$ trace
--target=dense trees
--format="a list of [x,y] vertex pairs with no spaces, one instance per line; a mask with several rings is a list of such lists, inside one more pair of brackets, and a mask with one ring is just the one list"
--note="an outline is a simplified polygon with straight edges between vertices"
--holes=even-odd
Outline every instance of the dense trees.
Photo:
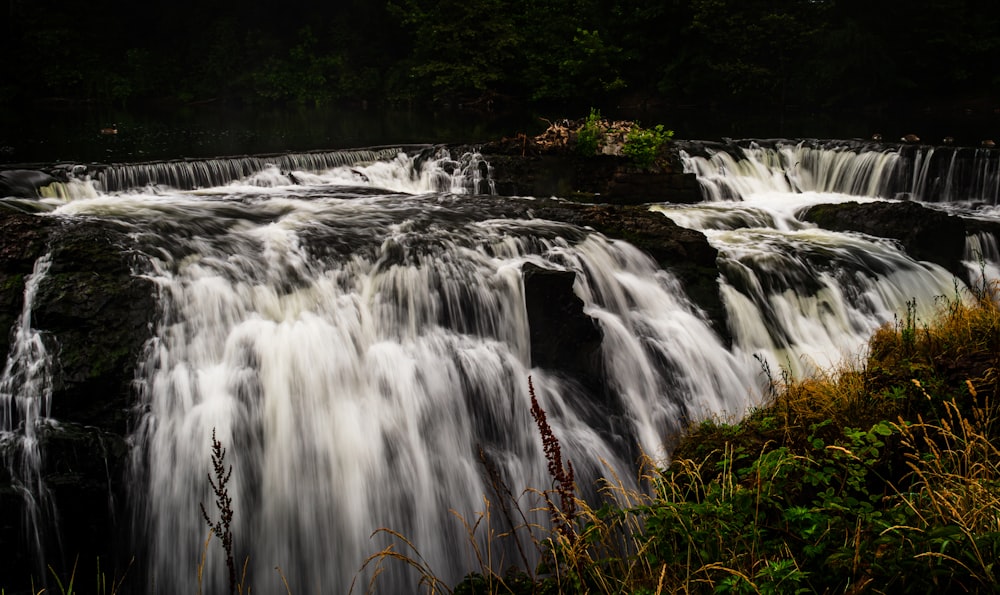
[[993,64],[1000,41],[1000,4],[963,0],[513,0],[290,0],[281,4],[190,0],[141,3],[125,1],[9,0],[2,48],[8,78],[0,82],[0,102],[59,98],[121,104],[155,100],[326,103],[338,101],[397,102],[431,101],[489,106],[499,102],[573,102],[587,107],[611,98],[682,104],[730,103],[734,104],[852,106],[949,99],[983,99],[995,96],[1000,83]]

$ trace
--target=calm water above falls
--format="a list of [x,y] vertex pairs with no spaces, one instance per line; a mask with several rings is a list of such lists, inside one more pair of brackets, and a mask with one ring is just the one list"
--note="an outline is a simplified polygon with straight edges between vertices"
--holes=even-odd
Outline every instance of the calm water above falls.
[[[463,528],[450,510],[472,519],[490,488],[484,483],[476,449],[482,445],[514,490],[550,485],[529,409],[527,379],[530,375],[584,490],[610,466],[621,477],[631,476],[637,451],[663,456],[662,442],[694,417],[738,415],[758,399],[762,380],[756,356],[799,375],[856,354],[872,331],[901,313],[907,300],[915,299],[923,317],[933,308],[935,295],[952,295],[955,281],[941,267],[914,261],[885,239],[821,231],[795,217],[808,204],[879,198],[844,194],[873,188],[866,179],[849,182],[851,190],[790,184],[784,166],[705,172],[706,188],[739,185],[738,202],[716,199],[696,205],[654,207],[684,226],[702,230],[720,251],[721,289],[735,343],[726,348],[673,277],[632,246],[562,222],[506,218],[488,192],[488,168],[474,157],[434,154],[419,161],[406,155],[326,168],[268,167],[229,182],[182,192],[163,184],[108,192],[94,182],[77,182],[46,202],[51,217],[91,217],[119,221],[138,239],[149,262],[139,273],[155,281],[162,314],[143,359],[133,456],[136,517],[134,552],[162,593],[186,591],[195,582],[206,530],[196,506],[212,501],[207,475],[212,429],[230,450],[238,559],[249,558],[254,588],[268,593],[283,588],[273,568],[280,565],[294,592],[345,592],[367,556],[387,544],[374,530],[387,526],[407,536],[441,578],[454,582],[477,565]],[[594,402],[570,379],[530,366],[530,344],[521,268],[527,263],[576,273],[574,290],[603,331],[602,355],[613,400]],[[397,566],[381,577],[384,592],[406,592],[413,578]],[[210,547],[207,591],[224,591],[223,559]],[[30,317],[23,318],[17,341],[31,342]],[[516,553],[500,548],[504,566],[518,563]],[[5,376],[3,398],[17,393]],[[991,237],[969,240],[989,247]],[[687,165],[711,167],[693,157]]]

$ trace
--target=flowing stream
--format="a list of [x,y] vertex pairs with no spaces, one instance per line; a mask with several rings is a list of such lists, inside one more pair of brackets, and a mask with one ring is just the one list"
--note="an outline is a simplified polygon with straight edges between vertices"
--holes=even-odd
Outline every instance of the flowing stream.
[[[229,450],[237,560],[249,559],[253,584],[279,589],[278,565],[296,592],[347,589],[367,556],[388,544],[387,535],[371,535],[384,526],[407,536],[443,579],[454,582],[477,564],[458,514],[472,523],[488,492],[478,454],[481,446],[514,492],[550,482],[530,409],[528,377],[586,491],[609,467],[631,475],[639,451],[663,457],[663,441],[688,419],[741,413],[761,384],[748,358],[729,352],[672,278],[634,247],[561,222],[505,218],[495,198],[475,194],[489,188],[476,156],[431,152],[421,162],[405,154],[365,164],[289,172],[272,166],[230,184],[182,192],[161,186],[73,200],[56,209],[55,215],[111,217],[128,224],[147,251],[163,314],[143,367],[134,470],[140,490],[138,517],[155,583],[167,592],[179,591],[197,577],[206,527],[196,505],[214,501],[207,479],[212,432]],[[615,402],[597,403],[574,380],[532,368],[521,268],[525,263],[576,273],[575,291],[604,331],[603,357]],[[206,576],[220,591],[224,586],[220,548],[210,548]],[[400,591],[412,578],[397,564],[378,580]],[[511,546],[498,554],[505,565],[519,562]]]
[[[52,193],[43,216],[114,219],[129,229],[149,263],[140,273],[156,285],[161,316],[139,367],[133,448],[134,549],[157,593],[191,591],[205,550],[204,592],[225,592],[224,556],[215,544],[203,551],[207,528],[198,505],[214,515],[209,479],[212,432],[227,447],[237,561],[248,560],[248,581],[260,592],[283,592],[282,575],[294,593],[346,592],[356,579],[363,588],[372,571],[359,572],[366,558],[394,541],[380,527],[404,534],[435,573],[452,584],[479,565],[472,541],[485,550],[488,520],[470,541],[460,517],[473,523],[491,489],[478,456],[480,447],[513,491],[551,485],[530,409],[529,377],[585,493],[609,471],[630,481],[640,451],[663,460],[665,442],[691,420],[714,416],[735,418],[760,401],[761,362],[798,376],[856,357],[875,328],[894,321],[913,300],[920,316],[930,316],[937,296],[954,294],[956,280],[943,268],[907,257],[893,242],[867,236],[823,231],[797,217],[809,204],[881,199],[900,155],[797,148],[751,152],[749,158],[686,155],[684,166],[700,175],[706,203],[652,206],[681,225],[702,231],[719,251],[720,287],[733,341],[728,347],[687,297],[677,279],[631,245],[564,222],[505,216],[501,198],[490,196],[490,167],[475,152],[456,156],[444,150],[358,152],[338,158],[125,167],[78,179]],[[575,378],[532,366],[522,267],[529,265],[575,273],[574,292],[602,331],[601,355],[608,385],[603,402]],[[29,279],[25,307],[0,388],[5,436],[20,435],[28,459],[33,425],[45,416],[47,354],[31,333]],[[414,574],[397,563],[378,578],[381,592],[412,590]],[[970,264],[978,255],[997,271],[996,239],[987,234],[969,237]],[[521,563],[516,547],[508,541],[491,553],[495,569]],[[41,261],[31,279],[46,273]]]

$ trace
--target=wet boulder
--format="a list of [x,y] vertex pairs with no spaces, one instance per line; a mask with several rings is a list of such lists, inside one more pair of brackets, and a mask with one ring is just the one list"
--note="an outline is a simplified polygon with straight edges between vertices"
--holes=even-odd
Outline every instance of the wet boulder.
[[42,171],[22,169],[0,171],[0,198],[5,197],[35,198],[39,197],[39,188],[60,181],[50,174]]
[[849,202],[838,204],[824,204],[811,207],[802,213],[801,218],[828,230],[841,232],[850,231],[896,240],[909,255],[917,260],[928,261],[939,265],[963,280],[968,276],[962,262],[965,245],[966,225],[962,218],[922,206],[914,201],[892,202],[881,201],[868,203]]
[[531,365],[549,369],[576,379],[588,390],[593,391],[604,385],[601,358],[601,343],[603,335],[597,322],[583,311],[584,303],[574,292],[575,272],[544,268],[530,263],[525,263],[522,268],[526,311],[530,329]]
[[699,231],[681,227],[662,214],[637,205],[589,205],[555,201],[542,201],[531,210],[535,216],[567,222],[593,229],[611,238],[627,241],[643,251],[665,270],[669,271],[679,279],[689,299],[704,311],[713,328],[726,342],[730,340],[724,305],[721,300],[718,282],[720,272],[717,265],[718,251],[710,245],[705,235]]
[[126,428],[135,366],[145,342],[150,338],[156,313],[155,288],[149,280],[132,273],[137,256],[126,233],[109,223],[82,220],[65,223],[53,230],[51,241],[51,267],[40,285],[33,316],[33,325],[45,333],[57,355],[59,367],[54,376],[53,416],[122,433]]
[[490,163],[497,193],[506,196],[558,197],[582,202],[633,205],[662,202],[681,203],[693,203],[703,200],[695,174],[683,173],[676,150],[670,148],[665,151],[667,158],[658,162],[653,169],[637,168],[629,158],[620,155],[604,154],[585,156],[575,152],[570,144],[540,143],[535,139],[521,136],[515,139],[504,139],[480,147],[484,158]]

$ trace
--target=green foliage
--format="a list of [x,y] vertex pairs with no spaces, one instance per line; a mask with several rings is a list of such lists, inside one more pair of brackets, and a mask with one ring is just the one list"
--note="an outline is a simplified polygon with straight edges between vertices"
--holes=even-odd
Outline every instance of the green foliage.
[[[311,103],[364,98],[434,99],[450,103],[505,96],[517,102],[566,102],[621,99],[626,88],[634,99],[654,98],[673,103],[731,102],[742,105],[880,105],[889,100],[912,106],[915,93],[965,99],[986,97],[1000,85],[990,66],[999,47],[1000,5],[949,0],[863,4],[857,0],[772,2],[727,0],[644,2],[581,0],[402,0],[313,3],[308,10],[283,10],[226,0],[186,4],[166,13],[153,4],[97,0],[87,3],[43,3],[12,0],[5,14],[7,26],[0,44],[10,68],[0,101],[56,97],[112,104],[138,100],[223,98]],[[309,26],[315,33],[317,44],[304,47],[300,32]]]
[[[555,524],[549,537],[534,539],[545,560],[533,575],[487,570],[466,577],[455,593],[824,593],[896,590],[902,592],[990,592],[998,582],[995,561],[1000,553],[1000,413],[986,396],[994,396],[1000,313],[993,289],[942,304],[940,319],[917,330],[915,304],[907,304],[903,322],[880,330],[862,368],[846,367],[825,377],[795,381],[784,375],[772,383],[771,401],[735,424],[709,420],[690,429],[668,467],[642,475],[649,490],[632,491],[610,481],[604,492],[607,502],[596,510],[579,501],[577,524]],[[900,379],[901,385],[884,386],[884,377]],[[923,374],[921,381],[909,376],[914,369]]]
[[621,77],[617,65],[620,48],[607,42],[597,28],[591,29],[578,26],[568,32],[567,38],[572,42],[567,43],[545,31],[538,32],[546,42],[546,47],[537,49],[530,46],[524,47],[524,60],[529,64],[526,73],[531,83],[531,100],[566,100],[584,95],[588,96],[601,95],[626,88],[627,84]]
[[674,134],[674,130],[665,130],[661,123],[650,129],[645,129],[637,126],[628,133],[623,149],[623,154],[632,159],[637,166],[643,169],[648,169],[654,164],[664,146],[672,139]]
[[345,69],[345,58],[337,53],[326,53],[320,47],[319,40],[309,26],[299,30],[299,42],[290,49],[286,57],[271,57],[254,76],[257,93],[266,98],[274,100],[293,100],[298,103],[319,106],[327,103],[340,96],[339,83]]
[[590,113],[585,121],[583,125],[577,133],[575,145],[575,149],[578,154],[585,156],[592,156],[597,154],[600,143],[603,137],[603,131],[601,127],[602,117],[599,110],[591,108]]
[[411,56],[411,78],[406,84],[418,84],[437,99],[475,99],[494,89],[513,65],[511,61],[521,42],[521,36],[513,20],[515,14],[504,0],[482,0],[477,2],[417,0],[399,0],[390,4],[391,10],[413,34],[413,52]]

